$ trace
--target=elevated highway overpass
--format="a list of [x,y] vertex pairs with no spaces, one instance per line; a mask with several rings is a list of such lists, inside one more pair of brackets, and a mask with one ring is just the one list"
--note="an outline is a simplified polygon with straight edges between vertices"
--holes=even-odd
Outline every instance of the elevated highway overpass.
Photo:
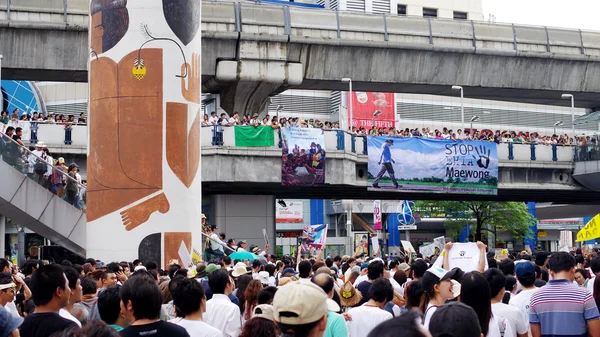
[[[229,112],[260,111],[269,96],[289,88],[344,90],[348,87],[339,79],[350,77],[356,90],[451,95],[450,85],[463,85],[466,97],[559,105],[568,103],[560,99],[560,94],[566,92],[577,94],[576,107],[595,108],[600,100],[600,82],[595,80],[600,73],[600,33],[576,30],[479,22],[365,14],[258,4],[248,2],[204,1],[202,11],[203,53],[202,51],[203,91],[221,93],[224,108]],[[70,81],[86,81],[88,53],[88,13],[86,0],[13,0],[0,5],[0,52],[3,56],[2,79]]]

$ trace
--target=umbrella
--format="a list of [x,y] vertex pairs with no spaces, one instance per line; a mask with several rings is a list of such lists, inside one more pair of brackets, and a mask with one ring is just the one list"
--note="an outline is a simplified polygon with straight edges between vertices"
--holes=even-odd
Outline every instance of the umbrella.
[[252,253],[248,252],[235,252],[228,256],[233,260],[253,260],[258,259],[260,258],[256,255]]

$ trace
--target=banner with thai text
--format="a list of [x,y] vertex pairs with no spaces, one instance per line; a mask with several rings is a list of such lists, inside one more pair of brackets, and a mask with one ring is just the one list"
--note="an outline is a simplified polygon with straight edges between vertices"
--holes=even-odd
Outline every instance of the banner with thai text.
[[[357,92],[348,93],[349,97],[349,100],[352,100],[352,126],[358,129],[363,126],[366,130],[370,130],[374,124],[376,128],[383,128],[388,129],[391,127],[395,127],[395,93],[369,92],[365,92],[355,91]],[[378,110],[379,112],[375,114]]]
[[376,230],[381,230],[382,228],[382,222],[381,205],[381,201],[379,200],[374,200],[373,203],[373,214],[374,218],[373,227]]
[[282,128],[282,185],[307,187],[314,186],[322,186],[325,182],[325,161],[326,153],[325,149],[324,132],[322,129],[312,128]]
[[286,205],[285,207],[278,203],[276,203],[276,223],[303,223],[303,202],[299,201],[286,201]]
[[275,145],[274,138],[274,129],[270,126],[234,126],[235,134],[235,147],[270,147]]
[[368,190],[377,191],[419,192],[479,194],[496,195],[498,186],[498,160],[496,143],[487,141],[459,141],[413,138],[369,136],[367,140],[368,144]]

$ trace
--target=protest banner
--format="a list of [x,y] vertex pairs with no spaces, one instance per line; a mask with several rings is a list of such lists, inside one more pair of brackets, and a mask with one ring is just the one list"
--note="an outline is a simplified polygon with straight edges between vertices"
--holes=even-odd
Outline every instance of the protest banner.
[[310,187],[324,185],[325,181],[325,159],[324,132],[322,129],[310,128],[282,128],[282,185]]
[[274,129],[270,126],[234,126],[235,136],[235,147],[269,147],[275,145],[274,136]]

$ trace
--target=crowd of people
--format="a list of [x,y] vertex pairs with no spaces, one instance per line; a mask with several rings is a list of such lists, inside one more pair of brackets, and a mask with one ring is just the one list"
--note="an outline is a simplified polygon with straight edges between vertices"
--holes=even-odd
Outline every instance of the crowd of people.
[[48,113],[45,117],[43,114],[36,111],[29,113],[21,113],[19,109],[16,107],[10,115],[7,111],[0,112],[0,123],[16,127],[18,126],[19,121],[28,122],[54,124],[65,124],[69,123],[76,124],[86,124],[86,119],[84,113],[80,113],[78,118],[76,119],[75,115],[56,114]]
[[[432,129],[428,127],[418,128],[399,128],[391,127],[387,128],[379,127],[375,128],[353,127],[351,132],[358,136],[374,135],[379,136],[410,137],[450,140],[482,140],[500,143],[534,144],[567,146],[572,145],[585,145],[586,140],[591,141],[589,137],[574,137],[564,134],[542,135],[537,132],[493,131],[489,130],[461,129],[453,130],[445,127],[438,129]],[[217,127],[216,133],[223,133],[222,127],[233,126],[269,126],[276,130],[287,127],[308,128],[321,128],[327,130],[341,129],[339,122],[322,121],[312,118],[306,120],[298,117],[280,117],[267,115],[261,119],[257,113],[251,115],[245,114],[241,117],[236,111],[231,117],[224,113],[217,117],[217,112],[212,112],[210,117],[206,113],[201,124],[206,127],[211,126]]]
[[85,209],[85,185],[79,172],[79,166],[75,163],[71,163],[67,166],[63,157],[54,159],[44,142],[39,141],[27,149],[21,138],[24,131],[19,127],[15,128],[11,126],[7,126],[4,134],[0,132],[0,154],[2,160],[33,180],[56,195],[62,198],[79,209]]
[[[223,241],[214,226],[210,226],[210,249],[203,262],[184,267],[173,259],[163,271],[154,261],[111,262],[107,264],[90,258],[81,266],[67,261],[51,264],[31,258],[20,268],[0,258],[0,337],[11,336],[41,337],[102,336],[160,336],[303,337],[380,337],[403,336],[410,337],[451,336],[455,337],[600,336],[600,318],[597,304],[600,296],[600,257],[596,251],[582,250],[554,253],[523,251],[498,261],[482,242],[477,242],[476,247],[481,252],[480,261],[474,270],[450,269],[446,258],[454,244],[447,241],[441,255],[426,257],[402,251],[394,257],[357,253],[352,256],[323,257],[322,253],[274,256],[257,247],[248,248],[245,240],[232,244]],[[232,250],[238,253],[248,251],[257,253],[252,257],[232,260]],[[442,267],[435,266],[436,259],[443,259]]]

